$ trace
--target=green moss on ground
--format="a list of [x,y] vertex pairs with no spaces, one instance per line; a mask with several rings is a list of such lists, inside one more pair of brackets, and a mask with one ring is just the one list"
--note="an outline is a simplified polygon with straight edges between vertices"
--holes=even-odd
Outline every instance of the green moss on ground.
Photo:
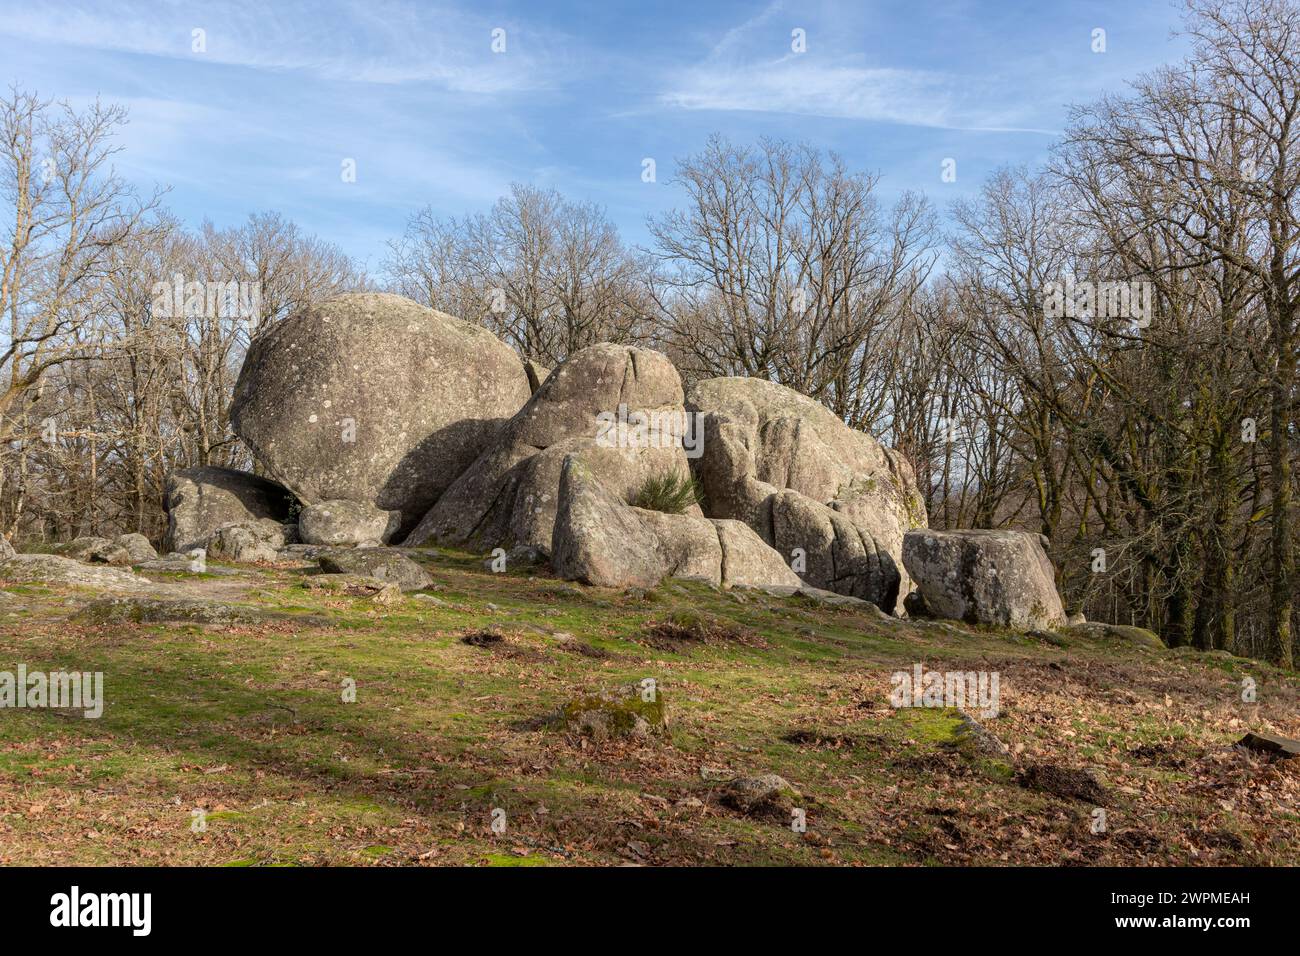
[[[99,721],[54,711],[4,711],[0,723],[0,864],[395,865],[753,864],[810,865],[1300,863],[1296,768],[1264,763],[1227,748],[1250,727],[1300,736],[1297,680],[1264,665],[1219,655],[1169,651],[1072,631],[1068,649],[994,628],[898,622],[868,611],[677,582],[626,594],[558,581],[539,569],[496,576],[473,553],[431,549],[420,559],[434,579],[434,589],[385,608],[365,597],[303,589],[304,568],[240,569],[238,574],[166,576],[167,597],[255,608],[256,619],[177,622],[126,618],[76,619],[98,595],[62,588],[16,587],[0,609],[0,668],[102,670],[106,701]],[[999,671],[1003,711],[983,724],[1016,751],[1005,763],[965,752],[955,711],[889,707],[890,675],[920,662],[928,669]],[[626,713],[672,726],[672,736],[600,740],[546,730],[543,718],[646,678],[656,680],[656,699],[630,698]],[[1102,838],[1090,832],[1087,808],[1017,785],[1011,769],[1032,761],[1103,768],[1120,798]],[[801,794],[809,830],[739,816],[716,803],[715,790],[727,777],[771,772],[791,782]],[[647,637],[664,621],[685,629],[687,638],[657,645]],[[491,628],[504,639],[485,647],[466,646],[460,637]],[[1245,676],[1260,685],[1256,703],[1241,701]],[[189,829],[196,807],[208,813],[206,833]],[[505,810],[506,832],[492,830],[493,809]]]

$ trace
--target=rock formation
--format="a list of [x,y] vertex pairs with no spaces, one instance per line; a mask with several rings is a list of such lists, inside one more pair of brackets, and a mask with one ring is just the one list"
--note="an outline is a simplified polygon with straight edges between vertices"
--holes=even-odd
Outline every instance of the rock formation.
[[[421,568],[385,543],[507,550],[507,562],[550,563],[561,577],[607,587],[653,587],[669,576],[874,604],[887,613],[918,612],[1032,630],[1065,623],[1050,564],[1035,537],[1011,532],[930,532],[912,469],[901,455],[846,424],[819,402],[767,380],[727,377],[700,381],[687,391],[668,356],[645,348],[602,342],[577,351],[552,370],[521,358],[489,332],[396,296],[367,293],[334,297],[280,322],[254,338],[236,386],[230,419],[261,468],[280,483],[227,469],[199,468],[176,473],[167,486],[168,552],[206,548],[211,557],[232,562],[319,559],[327,571],[383,578],[411,591],[427,581]],[[84,559],[129,564],[155,560],[137,535],[131,540],[84,539],[71,546]]]
[[[563,465],[567,455],[577,455],[612,493],[628,500],[649,476],[665,472],[690,473],[678,432],[685,419],[681,378],[664,355],[645,349],[601,343],[579,351],[555,369],[477,461],[454,482],[406,540],[408,547],[431,543],[478,546],[483,549],[528,545],[550,555]],[[619,425],[643,414],[649,422],[643,431]]]
[[271,481],[240,471],[214,467],[198,467],[175,472],[168,480],[164,504],[168,514],[168,529],[164,544],[164,551],[187,552],[192,549],[206,547],[208,539],[214,532],[231,525],[264,525],[268,535],[279,530],[289,517],[293,503],[292,495],[283,487]]
[[800,579],[782,561],[780,555],[761,541],[747,525],[735,520],[709,519],[689,514],[671,514],[633,507],[611,492],[576,455],[565,460],[559,495],[559,511],[555,525],[552,564],[559,576],[605,587],[654,587],[667,577],[701,578],[716,586],[800,585]]
[[903,533],[926,524],[925,509],[909,463],[865,433],[849,428],[821,403],[767,380],[728,377],[700,381],[688,392],[687,409],[704,417],[703,454],[692,463],[704,489],[704,507],[709,516],[742,519],[788,561],[802,561],[801,577],[818,587],[869,600],[890,612],[898,611],[911,586],[902,563]]
[[266,471],[307,505],[341,498],[400,513],[399,534],[409,530],[494,438],[500,427],[531,395],[523,361],[488,331],[395,295],[366,293],[336,296],[277,323],[253,339],[236,385],[231,407],[231,425]]
[[908,531],[903,544],[903,560],[920,593],[930,616],[1030,630],[1063,627],[1067,620],[1054,581],[1054,572],[1038,535],[1015,531],[993,530],[938,531],[928,529]]

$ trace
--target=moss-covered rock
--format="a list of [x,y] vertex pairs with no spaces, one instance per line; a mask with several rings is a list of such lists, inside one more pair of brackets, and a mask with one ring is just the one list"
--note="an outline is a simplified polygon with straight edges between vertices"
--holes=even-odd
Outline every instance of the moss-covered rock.
[[958,723],[953,732],[953,745],[960,749],[968,751],[975,755],[994,758],[1006,758],[1011,751],[998,737],[968,714],[959,713]]
[[1068,648],[1071,642],[1063,635],[1054,631],[1038,629],[1027,631],[1027,636],[1034,639],[1058,648]]
[[123,623],[166,623],[227,624],[250,623],[262,620],[267,617],[266,613],[256,608],[221,603],[187,600],[169,600],[146,598],[108,598],[94,601],[73,615],[73,619],[82,623],[104,624]]
[[1035,763],[1022,768],[1016,776],[1023,787],[1102,806],[1109,805],[1112,798],[1104,780],[1097,772],[1089,768],[1074,768],[1045,763]]
[[651,678],[638,683],[629,684],[575,697],[564,704],[552,720],[552,726],[574,733],[598,739],[617,737],[635,737],[644,738],[668,733],[663,692]]
[[1162,649],[1166,646],[1155,632],[1141,627],[1093,622],[1066,628],[1065,633],[1094,639],[1109,638],[1140,646]]

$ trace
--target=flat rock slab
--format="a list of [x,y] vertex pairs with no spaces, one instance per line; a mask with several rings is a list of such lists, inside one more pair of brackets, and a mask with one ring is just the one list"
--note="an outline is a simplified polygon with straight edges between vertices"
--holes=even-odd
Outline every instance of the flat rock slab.
[[1237,745],[1254,751],[1276,755],[1286,759],[1290,759],[1300,755],[1300,741],[1271,734],[1248,732]]
[[121,591],[143,590],[153,587],[153,583],[126,570],[102,565],[88,565],[67,557],[45,554],[19,554],[0,562],[0,579],[18,583],[45,585],[69,585]]
[[859,598],[807,585],[796,586],[776,585],[769,585],[755,588],[775,597],[789,598],[797,596],[832,606],[853,606],[860,607],[868,605],[876,607],[872,602]]
[[92,602],[73,615],[73,620],[85,623],[107,624],[112,623],[172,623],[227,624],[253,623],[273,616],[257,608],[205,601],[140,598],[109,598]]
[[152,560],[144,562],[139,565],[141,570],[159,572],[183,572],[198,573],[198,560],[188,554],[171,553]]
[[142,597],[118,597],[102,599],[92,602],[73,614],[70,619],[77,623],[98,625],[141,624],[189,624],[209,626],[230,626],[289,621],[308,627],[322,627],[330,624],[330,619],[322,615],[305,615],[266,610],[252,606],[191,599],[169,599]]
[[236,576],[248,573],[240,569],[205,563],[200,571],[196,564],[196,560],[187,555],[170,554],[139,565],[138,570],[145,572],[166,573],[170,574],[179,573],[215,576]]
[[394,549],[382,548],[364,548],[360,549],[337,549],[319,555],[320,568],[327,573],[336,573],[368,577],[397,585],[402,591],[415,591],[428,587],[432,582],[432,578],[420,565]]
[[342,573],[323,573],[306,578],[302,586],[308,590],[332,592],[352,597],[369,598],[380,604],[389,605],[400,603],[403,599],[402,591],[398,585],[367,576]]

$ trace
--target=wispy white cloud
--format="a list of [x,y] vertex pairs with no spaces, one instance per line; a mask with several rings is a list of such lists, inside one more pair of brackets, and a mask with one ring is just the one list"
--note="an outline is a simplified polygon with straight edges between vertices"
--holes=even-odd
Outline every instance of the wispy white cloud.
[[[201,12],[179,8],[147,8],[121,0],[92,4],[25,4],[8,9],[0,19],[0,34],[32,41],[174,59],[200,59],[204,62],[269,71],[300,71],[326,80],[379,84],[429,83],[457,93],[486,94],[540,90],[562,81],[573,44],[564,36],[534,27],[523,31],[472,12],[400,0],[368,0],[332,7],[330,18],[318,16],[310,3],[236,0],[208,5]],[[505,52],[492,51],[493,31],[504,30]],[[203,52],[194,51],[194,30],[203,30]]]
[[[680,201],[667,168],[715,129],[743,141],[775,130],[840,152],[854,167],[880,169],[889,188],[935,189],[940,158],[961,157],[961,189],[1001,162],[1040,160],[1047,136],[982,135],[997,132],[1049,133],[1064,120],[1063,104],[1119,87],[1124,78],[1173,56],[1159,12],[1115,14],[1105,57],[1088,50],[1093,3],[1072,0],[1024,14],[1024,5],[928,0],[922,17],[915,0],[847,4],[839,0],[732,0],[723,4],[662,0],[651,5],[493,0],[0,0],[0,83],[82,103],[98,95],[131,111],[114,163],[133,183],[174,185],[168,204],[187,221],[234,222],[254,209],[277,208],[312,230],[374,260],[411,210],[428,203],[447,216],[486,208],[514,180],[553,185],[568,195],[605,203],[629,239],[645,241],[644,219]],[[659,157],[660,181],[649,185],[639,177],[643,156]],[[807,28],[808,52],[792,53],[790,31]],[[357,182],[339,180],[343,158],[356,159]],[[507,52],[491,53],[492,29],[505,29]],[[193,29],[206,30],[206,53],[191,52]]]
[[979,79],[942,70],[913,67],[902,68],[869,62],[861,52],[838,54],[832,39],[843,32],[831,21],[820,21],[815,51],[773,54],[772,39],[791,40],[778,23],[788,11],[776,1],[745,22],[727,31],[700,62],[673,72],[656,100],[662,106],[685,110],[781,113],[976,131],[1034,132],[1055,135],[1056,131],[1023,125],[1024,110],[986,75]]
[[662,102],[681,109],[791,113],[943,126],[947,109],[946,78],[908,70],[820,65],[799,60],[796,54],[778,60],[747,64],[709,64],[687,71],[680,85],[663,93]]
[[776,60],[743,64],[709,63],[684,72],[679,84],[660,94],[660,103],[679,109],[784,113],[968,130],[1035,132],[1056,136],[1056,131],[1019,125],[1016,110],[992,110],[972,104],[971,80],[940,72],[810,61],[795,53]]

